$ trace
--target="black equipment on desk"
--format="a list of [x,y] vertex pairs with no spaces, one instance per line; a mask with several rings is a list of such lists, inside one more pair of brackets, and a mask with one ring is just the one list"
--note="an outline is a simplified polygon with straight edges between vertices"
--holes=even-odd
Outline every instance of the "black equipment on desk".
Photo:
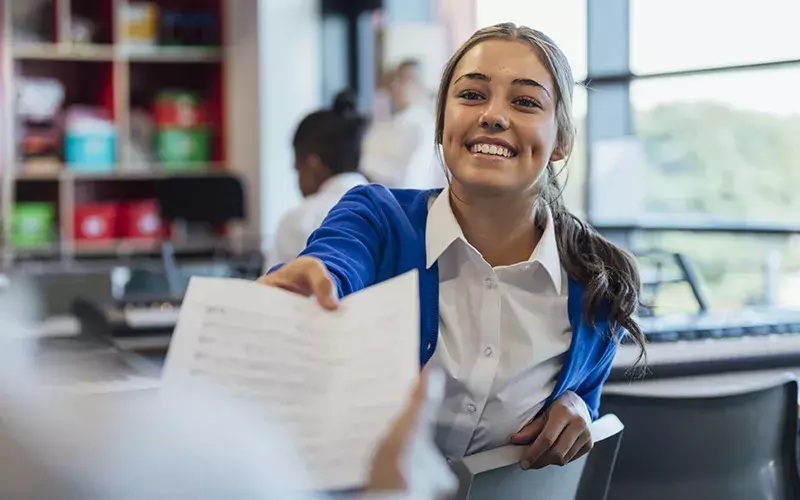
[[[800,311],[771,310],[765,309],[716,314],[708,313],[660,318],[640,318],[640,324],[649,341],[647,348],[648,359],[645,378],[669,378],[735,372],[800,367]],[[614,382],[631,380],[630,367],[638,355],[638,348],[626,340],[620,345],[608,380]]]
[[73,304],[73,313],[78,319],[82,335],[100,339],[122,352],[130,352],[147,357],[153,361],[162,362],[169,346],[173,331],[176,325],[180,308],[180,300],[166,297],[153,297],[149,299],[141,298],[137,300],[115,301],[107,303],[78,299]]
[[[668,282],[687,282],[698,303],[698,313],[657,316],[646,310],[638,321],[648,340],[645,378],[669,378],[735,372],[800,367],[800,310],[789,310],[773,308],[747,308],[736,311],[709,311],[705,297],[692,266],[686,257],[678,254],[672,256],[681,268],[683,276]],[[638,372],[629,370],[638,356],[638,350],[629,339],[623,339],[608,380],[612,382],[627,381],[638,376]],[[659,288],[659,283],[645,283],[651,290]]]
[[[644,318],[639,319],[639,323],[647,337],[649,344],[654,345],[671,342],[722,339],[750,336],[760,336],[790,334],[800,334],[800,311],[773,309],[746,309],[737,311]],[[623,343],[633,342],[628,338],[624,338]]]
[[82,329],[90,329],[92,334],[108,337],[126,337],[146,335],[171,335],[176,324],[181,302],[181,300],[167,297],[155,297],[147,298],[143,297],[135,300],[122,300],[105,303],[77,298],[73,304],[73,313],[79,320]]

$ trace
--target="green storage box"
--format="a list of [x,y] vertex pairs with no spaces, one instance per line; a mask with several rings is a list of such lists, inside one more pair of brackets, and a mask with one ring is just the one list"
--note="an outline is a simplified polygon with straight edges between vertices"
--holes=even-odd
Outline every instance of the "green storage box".
[[54,243],[55,207],[53,203],[16,203],[13,208],[11,234],[12,245],[19,247],[25,247],[51,245]]
[[156,135],[156,148],[158,159],[167,171],[188,170],[205,170],[205,163],[209,162],[210,156],[210,133],[208,129],[180,129],[175,128],[158,131]]

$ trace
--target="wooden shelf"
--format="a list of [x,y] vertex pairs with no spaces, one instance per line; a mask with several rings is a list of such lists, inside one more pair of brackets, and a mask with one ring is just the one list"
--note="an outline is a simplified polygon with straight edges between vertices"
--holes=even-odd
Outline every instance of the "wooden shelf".
[[[160,253],[162,244],[169,241],[148,238],[146,239],[118,239],[92,242],[74,241],[68,243],[72,248],[72,254],[79,256],[129,255],[133,254]],[[186,253],[213,252],[219,245],[219,241],[213,240],[200,240],[184,244],[174,244],[174,253]]]
[[122,255],[132,253],[148,253],[159,252],[162,244],[162,240],[149,239],[119,239],[100,241],[75,241],[68,244],[72,247],[74,255],[106,255],[111,254]]
[[[118,239],[88,242],[82,241],[73,241],[67,242],[67,248],[63,249],[56,245],[14,247],[14,253],[16,258],[24,260],[33,259],[53,259],[61,256],[84,257],[99,257],[110,256],[115,257],[133,255],[160,254],[162,243],[169,241],[147,238],[149,239]],[[199,253],[212,253],[220,246],[220,242],[215,240],[201,240],[183,244],[174,244],[174,250],[176,254]]]
[[88,44],[79,44],[65,43],[61,44],[51,43],[21,43],[13,45],[11,53],[15,59],[28,59],[62,61],[110,61],[114,60],[114,48],[110,45]]
[[38,246],[28,246],[14,247],[14,253],[17,258],[25,259],[48,258],[58,256],[61,252],[59,245],[40,245]]
[[61,174],[57,172],[51,173],[19,173],[15,174],[15,181],[20,182],[20,181],[31,182],[39,182],[58,181]]
[[13,46],[12,53],[14,59],[27,59],[61,61],[114,61],[127,62],[198,63],[202,62],[217,63],[222,61],[222,49],[217,47],[178,47],[156,46],[150,47],[99,45],[101,44],[45,43],[18,43]]
[[[112,172],[102,173],[63,171],[60,175],[61,180],[142,180],[159,179],[172,177],[218,175],[225,175],[224,165],[220,163],[208,163],[179,165],[177,171],[166,171],[163,165],[158,163],[143,166],[133,165],[119,167]],[[177,166],[170,166],[172,169]]]
[[83,180],[89,181],[94,180],[100,181],[115,180],[123,181],[130,180],[154,180],[173,177],[194,176],[229,175],[229,173],[224,170],[224,163],[210,163],[178,165],[180,171],[167,171],[162,164],[155,163],[141,166],[137,165],[123,165],[110,172],[80,172],[65,170],[49,173],[17,173],[16,182],[35,182],[58,181],[69,182]]
[[222,49],[215,47],[174,47],[158,46],[150,47],[120,46],[117,54],[119,59],[134,62],[174,62],[182,63],[203,62],[215,63],[222,61]]

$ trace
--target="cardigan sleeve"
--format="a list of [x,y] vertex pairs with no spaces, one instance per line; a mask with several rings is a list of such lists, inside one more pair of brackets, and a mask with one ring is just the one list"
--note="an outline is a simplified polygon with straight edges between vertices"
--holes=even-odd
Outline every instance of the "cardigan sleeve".
[[[385,219],[370,192],[371,186],[359,186],[350,190],[331,210],[319,228],[310,235],[305,248],[299,255],[316,257],[323,262],[334,280],[339,296],[342,297],[372,285],[376,282],[378,262],[385,246]],[[270,272],[277,270],[281,266],[275,266]]]
[[599,416],[600,399],[603,386],[610,373],[617,349],[617,345],[614,340],[608,339],[609,345],[599,363],[595,366],[577,389],[576,392],[586,404],[592,420],[596,420]]

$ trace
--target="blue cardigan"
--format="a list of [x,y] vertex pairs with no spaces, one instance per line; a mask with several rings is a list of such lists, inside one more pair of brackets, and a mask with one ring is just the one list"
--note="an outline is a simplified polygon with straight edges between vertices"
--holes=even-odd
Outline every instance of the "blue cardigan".
[[[426,270],[426,249],[425,238],[429,199],[436,190],[391,190],[379,185],[372,184],[351,189],[330,212],[320,227],[309,237],[306,249],[300,254],[318,258],[325,264],[333,279],[340,298],[413,269],[418,269],[421,330],[420,356],[421,364],[427,363],[436,348],[439,322],[439,280],[437,264]],[[568,314],[572,329],[572,340],[555,387],[545,404],[545,408],[566,391],[574,391],[585,401],[593,419],[597,418],[601,388],[609,373],[616,350],[616,344],[610,331],[605,313],[598,311],[594,328],[582,321],[582,305],[583,287],[570,279],[568,291]]]

